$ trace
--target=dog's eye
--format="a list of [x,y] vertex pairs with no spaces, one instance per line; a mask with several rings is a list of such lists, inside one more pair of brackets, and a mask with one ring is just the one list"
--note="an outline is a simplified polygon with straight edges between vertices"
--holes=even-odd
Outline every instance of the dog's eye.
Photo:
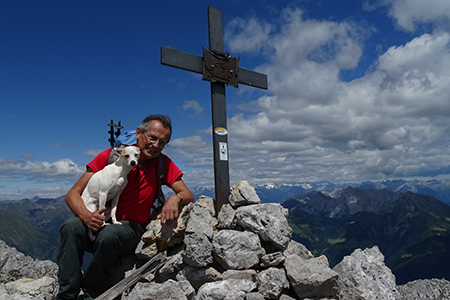
[[129,154],[126,154],[125,157],[126,158],[128,159],[129,158]]
[[138,156],[138,154],[135,154],[136,159]]

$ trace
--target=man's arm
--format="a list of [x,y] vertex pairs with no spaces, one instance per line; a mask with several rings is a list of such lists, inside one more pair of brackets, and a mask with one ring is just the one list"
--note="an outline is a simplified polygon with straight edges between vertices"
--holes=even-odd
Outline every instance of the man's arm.
[[80,178],[68,192],[66,195],[65,200],[67,204],[73,213],[82,220],[85,225],[91,230],[95,232],[102,226],[105,218],[102,214],[105,209],[100,210],[93,213],[87,209],[81,196],[88,182],[94,173],[89,167],[88,169]]
[[[179,208],[180,205],[185,205],[195,201],[194,196],[181,178],[181,176],[172,184],[171,189],[176,193],[170,196],[166,201],[162,209],[160,217],[162,223],[168,222],[170,223],[174,221],[178,218]],[[182,199],[177,195],[178,193],[182,198]]]

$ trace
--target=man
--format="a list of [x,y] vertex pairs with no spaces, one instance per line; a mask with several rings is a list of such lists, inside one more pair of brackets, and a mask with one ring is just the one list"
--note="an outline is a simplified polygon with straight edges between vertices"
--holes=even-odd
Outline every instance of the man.
[[[144,119],[136,131],[137,145],[140,149],[139,165],[129,172],[127,185],[121,194],[116,213],[117,218],[122,224],[114,224],[102,227],[105,218],[102,214],[104,209],[93,212],[88,211],[81,197],[83,191],[92,175],[106,166],[111,149],[103,151],[86,166],[86,171],[69,191],[66,196],[66,203],[76,216],[67,220],[61,228],[61,243],[57,259],[59,270],[58,276],[60,287],[57,299],[76,299],[82,287],[85,292],[85,299],[95,298],[109,288],[108,273],[118,257],[124,255],[133,253],[144,232],[145,226],[149,218],[151,209],[156,197],[158,182],[157,174],[158,166],[158,156],[170,141],[172,130],[171,121],[169,117],[161,115],[150,115]],[[194,197],[181,178],[183,174],[173,162],[168,157],[164,156],[166,163],[163,182],[176,193],[167,198],[166,202],[162,209],[160,217],[162,224],[174,222],[178,217],[180,203],[184,205],[194,201]],[[81,268],[84,251],[93,252],[92,260],[82,277]],[[87,234],[87,229],[97,233],[95,241],[91,241]]]

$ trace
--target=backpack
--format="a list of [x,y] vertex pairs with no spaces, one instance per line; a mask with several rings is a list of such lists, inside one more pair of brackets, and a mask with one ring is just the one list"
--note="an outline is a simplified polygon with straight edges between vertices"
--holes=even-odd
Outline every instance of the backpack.
[[[160,212],[165,203],[165,198],[164,194],[162,190],[162,183],[164,175],[165,169],[165,160],[164,156],[161,152],[158,157],[158,162],[157,179],[158,177],[156,198],[152,208],[149,220],[147,224],[157,216]],[[135,144],[137,142],[134,130],[130,130],[122,132],[117,138],[115,145],[110,154],[108,160],[107,165],[114,163],[118,158],[119,160],[120,154],[114,149],[120,148],[124,148],[127,146]]]
[[114,148],[123,148],[129,145],[132,145],[136,143],[137,142],[136,135],[136,131],[134,130],[128,130],[121,132],[121,133],[116,139],[114,146]]

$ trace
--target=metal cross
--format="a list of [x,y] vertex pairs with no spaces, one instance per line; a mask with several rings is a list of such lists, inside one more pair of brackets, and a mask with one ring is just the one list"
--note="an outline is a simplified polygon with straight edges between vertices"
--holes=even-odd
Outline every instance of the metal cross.
[[209,51],[203,48],[203,57],[165,47],[161,47],[161,64],[193,72],[203,74],[203,79],[211,82],[211,94],[213,141],[214,163],[215,195],[216,203],[215,201],[216,212],[219,212],[221,207],[228,202],[230,191],[229,172],[228,153],[226,105],[225,92],[225,84],[237,87],[238,83],[264,89],[267,89],[267,75],[238,67],[239,58],[230,58],[229,53],[223,53],[223,41],[222,14],[220,10],[213,7],[208,7]]

